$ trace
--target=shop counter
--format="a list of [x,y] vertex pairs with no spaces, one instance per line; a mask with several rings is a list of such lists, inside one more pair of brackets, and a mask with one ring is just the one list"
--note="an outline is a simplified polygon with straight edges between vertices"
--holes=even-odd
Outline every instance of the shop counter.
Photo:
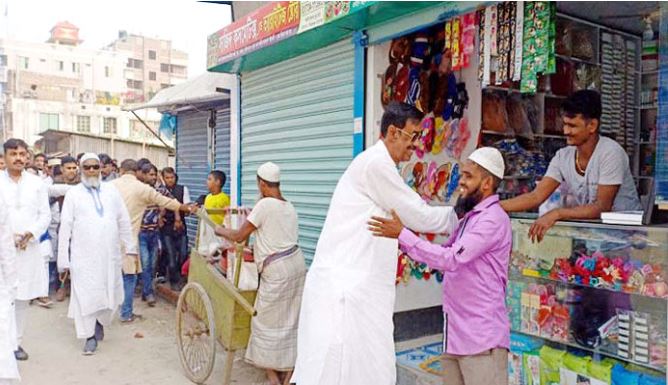
[[622,226],[588,222],[558,222],[541,243],[532,243],[527,234],[534,219],[512,218],[513,248],[510,263],[507,301],[512,334],[512,343],[509,373],[512,384],[580,384],[588,377],[589,383],[612,384],[614,377],[625,378],[631,376],[647,383],[665,382],[667,362],[668,318],[668,227],[656,226]]

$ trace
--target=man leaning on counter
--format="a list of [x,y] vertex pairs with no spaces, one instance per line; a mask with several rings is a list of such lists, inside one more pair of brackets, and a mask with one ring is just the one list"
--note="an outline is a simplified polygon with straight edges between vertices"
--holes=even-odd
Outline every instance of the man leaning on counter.
[[536,209],[550,198],[558,188],[561,192],[561,199],[559,207],[550,210],[536,220],[529,230],[529,235],[533,242],[540,242],[548,231],[557,221],[572,219],[600,219],[602,212],[617,211],[642,210],[630,168],[628,154],[615,140],[600,135],[600,121],[602,109],[600,93],[592,90],[582,90],[575,93],[562,103],[563,132],[569,145],[559,150],[551,161],[545,175],[533,191],[501,202],[501,206],[508,212],[518,212]]

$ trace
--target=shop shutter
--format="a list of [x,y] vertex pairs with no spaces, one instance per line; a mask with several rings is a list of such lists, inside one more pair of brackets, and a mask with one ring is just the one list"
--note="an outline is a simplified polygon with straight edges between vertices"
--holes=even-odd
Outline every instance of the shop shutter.
[[[176,143],[177,149],[176,170],[179,177],[179,183],[188,187],[191,198],[194,202],[200,195],[207,193],[206,181],[209,170],[209,166],[207,163],[207,123],[209,115],[208,111],[200,112],[187,112],[179,114],[177,118],[177,128]],[[186,219],[189,240],[190,246],[194,245],[197,223],[197,221],[191,216]]]
[[241,183],[242,203],[247,206],[252,206],[257,198],[256,170],[263,162],[272,161],[278,164],[282,170],[281,184],[283,195],[295,205],[299,216],[299,242],[307,259],[311,261],[322,228],[333,192],[340,177],[352,159],[353,145],[353,45],[349,38],[323,49],[283,62],[248,73],[242,74],[241,81],[242,118]]
[[230,168],[231,164],[230,157],[230,114],[229,103],[218,110],[216,116],[215,152],[215,161],[214,169],[222,171],[226,174],[227,178],[223,191],[229,195],[230,194],[231,180]]

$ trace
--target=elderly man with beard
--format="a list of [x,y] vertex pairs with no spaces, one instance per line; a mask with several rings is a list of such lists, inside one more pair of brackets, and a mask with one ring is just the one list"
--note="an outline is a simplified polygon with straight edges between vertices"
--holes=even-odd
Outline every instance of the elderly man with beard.
[[373,217],[370,223],[370,229],[376,236],[399,239],[401,249],[413,259],[443,272],[444,350],[443,367],[445,374],[444,385],[504,385],[508,384],[507,367],[507,358],[510,339],[510,332],[505,300],[508,266],[512,240],[511,224],[508,216],[501,206],[496,191],[504,173],[504,161],[498,149],[485,147],[474,151],[463,165],[460,183],[460,196],[457,205],[464,215],[458,228],[444,245],[436,245],[421,239],[404,227],[399,217],[394,212],[392,219]]
[[104,326],[110,325],[116,311],[123,300],[123,282],[121,273],[123,245],[126,254],[136,258],[136,239],[132,235],[131,223],[128,212],[120,195],[114,187],[106,183],[101,183],[100,170],[100,162],[97,155],[88,153],[81,158],[82,175],[80,184],[68,191],[63,204],[59,236],[58,267],[61,272],[70,271],[72,288],[68,316],[74,319],[77,338],[86,340],[84,347],[84,355],[91,355],[96,351],[98,342],[104,339]]

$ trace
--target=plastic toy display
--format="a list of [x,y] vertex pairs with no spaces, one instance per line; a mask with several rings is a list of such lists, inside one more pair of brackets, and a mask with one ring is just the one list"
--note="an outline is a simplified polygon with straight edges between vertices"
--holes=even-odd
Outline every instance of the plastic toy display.
[[[507,303],[512,330],[514,334],[509,364],[511,384],[629,384],[621,379],[631,376],[635,383],[665,383],[668,334],[667,314],[668,283],[666,275],[668,271],[668,228],[615,226],[591,223],[559,223],[552,228],[542,243],[534,244],[526,236],[532,222],[524,219],[513,219],[513,246],[507,295]],[[538,371],[530,365],[531,360],[538,360]]]

